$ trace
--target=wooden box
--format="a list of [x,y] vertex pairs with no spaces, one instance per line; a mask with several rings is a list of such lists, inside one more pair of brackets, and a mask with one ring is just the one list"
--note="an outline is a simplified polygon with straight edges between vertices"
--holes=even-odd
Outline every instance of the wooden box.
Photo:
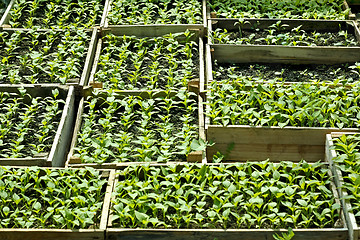
[[[61,117],[58,126],[55,126],[56,130],[56,135],[52,136],[54,140],[53,141],[50,152],[47,152],[38,156],[22,158],[0,158],[0,165],[25,166],[47,166],[60,167],[64,166],[67,152],[72,134],[73,122],[75,118],[75,111],[74,107],[75,97],[75,91],[73,86],[36,85],[27,85],[25,88],[27,93],[34,97],[42,97],[51,96],[52,90],[56,89],[60,92],[58,98],[64,100],[65,103],[63,107]],[[19,88],[23,88],[23,86],[17,85],[0,85],[1,92],[19,93]]]
[[[272,45],[216,44],[210,41],[210,46],[213,56],[221,62],[238,63],[264,62],[281,63],[310,64],[315,64],[320,63],[333,64],[345,62],[353,62],[360,61],[360,47],[320,46],[294,46]],[[209,37],[215,29],[237,30],[240,28],[245,30],[254,28],[265,29],[280,20],[282,24],[286,24],[285,30],[290,30],[301,25],[303,30],[314,31],[322,31],[330,32],[339,31],[339,28],[355,35],[358,43],[360,37],[360,33],[356,23],[352,21],[309,20],[274,19],[245,19],[241,22],[237,19],[211,19],[209,22]]]
[[[105,169],[110,168],[120,168],[127,165],[143,163],[144,162],[129,162],[107,163],[98,164],[94,163],[83,163],[80,158],[74,156],[75,152],[75,147],[77,147],[77,140],[78,140],[83,121],[83,115],[87,113],[84,110],[87,105],[85,101],[91,99],[91,95],[90,98],[83,97],[80,101],[75,125],[73,137],[71,143],[70,151],[67,158],[66,166],[71,167],[86,167],[86,166]],[[120,91],[110,90],[116,93],[116,98],[122,99],[129,96],[133,96],[138,97],[142,99],[154,99],[158,97],[172,97],[176,95],[176,92],[170,92],[170,94],[162,91],[151,91],[147,92],[143,91]],[[196,95],[196,99],[198,108],[197,112],[198,132],[198,138],[205,141],[204,119],[203,116],[203,100],[200,95]],[[205,151],[193,151],[195,152],[190,152],[187,158],[188,162],[205,162]],[[97,95],[97,99],[106,98],[101,96],[106,96],[106,91],[101,91]],[[101,103],[101,99],[97,103],[99,106]]]
[[339,137],[345,134],[348,135],[356,134],[358,133],[344,132],[335,133],[333,132],[326,135],[326,149],[325,151],[326,159],[329,163],[332,169],[334,176],[334,180],[338,190],[341,202],[343,207],[346,220],[348,225],[349,231],[349,240],[356,240],[360,238],[360,228],[358,223],[352,210],[351,201],[348,197],[348,193],[346,189],[342,188],[344,183],[343,176],[342,172],[334,161],[334,159],[338,157],[339,153],[334,149],[334,140]]
[[115,170],[102,170],[101,178],[107,179],[107,184],[103,188],[105,194],[102,207],[101,216],[100,222],[98,223],[99,227],[98,229],[39,229],[33,228],[25,229],[14,228],[8,229],[4,228],[0,228],[0,239],[23,240],[31,240],[36,239],[51,240],[55,239],[64,240],[101,240],[105,239],[105,231],[106,229],[109,210],[111,194],[113,187],[115,176]]
[[[66,84],[71,85],[78,85],[85,86],[88,82],[93,61],[96,49],[95,41],[97,37],[97,28],[92,30],[85,30],[85,31],[89,38],[89,41],[83,44],[87,47],[84,55],[84,59],[78,59],[77,63],[80,66],[73,66],[73,69],[80,68],[78,69],[80,77],[68,79]],[[11,42],[11,33],[18,32],[26,34],[31,34],[32,30],[28,29],[6,28],[1,29],[1,31],[8,32],[9,35],[7,40]],[[37,30],[37,34],[43,34],[39,36],[40,39],[50,33],[51,30]],[[56,48],[51,47],[51,49],[47,54],[56,54],[56,52],[61,50]],[[58,79],[56,83],[46,82],[48,83],[43,83],[44,79],[39,83],[35,84],[57,84],[61,85],[62,83]],[[65,30],[54,30],[58,33],[72,33]],[[26,48],[23,54],[31,54],[30,50]],[[60,73],[60,67],[67,67],[63,64],[59,64],[59,66],[55,66],[55,68],[58,67]],[[42,49],[38,50],[41,52],[45,52],[45,45]],[[50,64],[45,66],[46,67],[42,66],[42,68],[51,68]],[[62,37],[54,37],[53,40],[57,40]],[[44,72],[40,72],[40,75],[45,73]],[[32,66],[27,66],[25,67],[29,68]],[[72,47],[78,47],[77,45]],[[27,84],[26,82],[21,84]],[[54,78],[59,77],[58,75]]]
[[[206,27],[207,23],[207,19],[206,14],[207,14],[206,7],[206,0],[198,0],[201,1],[202,9],[201,8],[202,16],[202,21],[201,23],[193,24],[152,24],[136,23],[133,25],[127,25],[128,27],[132,28],[136,27],[137,28],[143,28],[145,24],[146,25],[154,27],[159,27],[163,26],[165,29],[169,29],[172,30],[177,28],[178,27],[182,28],[182,29],[186,28],[191,29],[199,29],[202,33]],[[107,4],[105,6],[105,10],[103,20],[103,24],[102,26],[106,28],[111,27],[120,26],[120,24],[109,24],[108,18],[107,17],[109,13],[110,11],[111,13],[112,4],[113,0],[107,0]]]
[[[217,229],[213,228],[205,229],[188,229],[184,228],[172,229],[167,229],[161,228],[157,229],[153,228],[117,228],[112,224],[113,212],[112,207],[116,195],[113,193],[111,203],[107,230],[106,231],[106,240],[118,240],[123,239],[128,240],[133,239],[146,240],[144,239],[161,240],[167,239],[182,240],[190,239],[193,240],[198,239],[215,240],[213,239],[223,240],[228,239],[233,240],[240,239],[247,240],[262,239],[260,240],[274,239],[275,234],[287,233],[288,229],[267,229],[263,228],[257,229]],[[292,240],[306,239],[322,240],[327,238],[330,239],[344,240],[348,239],[348,230],[343,213],[340,213],[342,223],[338,225],[338,228],[318,228],[304,229],[300,228],[296,229],[292,229],[295,235]],[[335,197],[340,204],[335,186],[333,182],[331,182],[332,191]],[[180,171],[183,167],[180,165],[175,166],[173,164],[171,168],[176,168],[176,171]],[[144,168],[148,168],[153,166],[158,167],[166,167],[166,165],[148,165]],[[117,185],[120,180],[116,177],[114,184],[114,192]],[[206,164],[210,166],[220,166],[217,164]],[[199,169],[205,165],[198,165]],[[229,165],[226,163],[221,165],[224,166]],[[139,171],[139,179],[142,176]],[[331,178],[331,171],[328,172]],[[207,183],[211,180],[206,179]],[[160,171],[159,176],[163,173]],[[224,172],[220,174],[226,174]]]
[[[194,77],[189,83],[188,81],[189,88],[193,88],[195,86],[198,90],[195,91],[201,92],[204,90],[205,78],[204,50],[204,45],[202,36],[202,32],[200,28],[192,28],[186,25],[142,25],[136,26],[124,25],[122,26],[112,26],[108,28],[104,28],[99,31],[95,43],[96,47],[96,51],[93,63],[92,70],[90,74],[88,85],[92,86],[95,88],[103,88],[103,83],[96,80],[95,75],[99,70],[99,59],[101,55],[104,45],[103,37],[108,34],[112,34],[116,36],[134,36],[138,38],[155,37],[160,37],[167,34],[174,33],[179,33],[184,32],[188,30],[195,34],[190,39],[198,43],[198,49],[199,57],[198,62],[199,68],[198,77]],[[142,89],[145,91],[151,89]],[[121,89],[124,90],[130,90],[128,89]],[[123,73],[125,77],[125,73]],[[133,53],[137,54],[136,52]]]
[[[17,1],[18,0],[10,0],[8,7],[6,11],[0,21],[0,27],[8,28],[12,27],[10,23],[10,22],[12,18],[11,14],[11,10],[12,10]],[[99,16],[99,18],[98,23],[93,25],[93,26],[88,27],[88,29],[93,29],[91,28],[103,26],[103,22],[105,21],[106,7],[104,6],[107,6],[109,0],[102,0],[102,4],[101,4],[103,8],[100,12],[101,12],[101,16]],[[59,27],[55,24],[51,24],[48,28],[54,29],[58,29]],[[58,15],[63,14],[58,12],[58,9],[55,13]],[[59,28],[66,28],[69,26],[63,26]],[[56,17],[53,12],[51,15],[54,17]],[[43,27],[35,26],[37,25],[31,27],[35,27],[41,28]],[[46,15],[46,12],[43,12],[43,16]],[[78,9],[73,9],[71,10],[75,11]],[[73,15],[73,19],[75,22],[75,18]],[[43,21],[45,19],[39,18]],[[75,8],[76,6],[77,5],[75,1]],[[76,27],[79,28],[85,28],[83,27]],[[47,8],[45,4],[44,8]],[[83,14],[87,14],[86,12],[84,13],[83,11]],[[67,4],[72,4],[71,2]],[[37,11],[39,10],[35,10],[35,12]],[[39,17],[35,17],[33,18],[37,18]]]

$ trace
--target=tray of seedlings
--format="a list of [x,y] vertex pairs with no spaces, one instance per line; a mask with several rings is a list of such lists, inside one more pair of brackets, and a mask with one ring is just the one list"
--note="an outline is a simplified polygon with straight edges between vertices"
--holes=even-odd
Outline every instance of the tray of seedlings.
[[55,30],[46,30],[14,29],[9,28],[0,30],[0,56],[1,60],[0,71],[0,84],[75,84],[86,85],[89,77],[91,65],[95,54],[95,47],[94,43],[97,35],[96,30],[91,31]]
[[117,171],[111,202],[106,239],[110,240],[119,239],[210,239],[248,239],[348,239],[348,231],[331,173],[325,163],[318,162],[310,164],[303,160],[297,163],[289,162],[273,163],[269,161],[228,164],[215,164],[209,165],[199,164],[167,165],[158,166],[146,165],[133,165]]
[[266,18],[273,19],[277,18],[296,19],[346,19],[350,18],[355,19],[355,16],[352,15],[347,1],[341,0],[332,0],[324,2],[320,1],[295,1],[289,0],[281,1],[251,0],[247,1],[229,0],[207,0],[208,8],[208,16],[223,18]]
[[206,72],[207,86],[205,108],[205,129],[208,141],[215,144],[207,148],[207,157],[209,161],[220,151],[224,160],[232,161],[259,160],[267,158],[281,160],[294,160],[303,158],[309,161],[316,161],[320,159],[325,159],[325,135],[333,131],[359,131],[358,119],[360,116],[357,108],[359,80],[359,62],[345,62],[337,64],[301,64],[294,61],[280,64],[276,63],[229,63],[223,59],[212,58],[209,45],[207,45],[206,58]]
[[55,29],[82,28],[89,29],[96,26],[100,26],[105,17],[105,4],[106,0],[92,0],[86,1],[74,0],[62,1],[52,0],[44,1],[22,0],[11,0],[8,9],[1,20],[0,27],[25,28]]
[[209,22],[209,39],[214,56],[219,59],[230,62],[236,61],[249,62],[259,61],[264,62],[271,62],[288,63],[292,61],[299,63],[320,63],[318,62],[337,63],[347,61],[355,62],[360,60],[360,52],[359,41],[360,33],[356,23],[353,21],[337,20],[339,21],[323,20],[267,19],[211,19]]
[[75,96],[73,86],[40,86],[0,85],[0,116],[1,120],[0,129],[0,165],[25,166],[55,166],[59,167],[64,166],[67,151],[70,143],[75,112],[74,106]]
[[343,206],[346,220],[348,225],[350,240],[359,239],[360,235],[360,231],[359,224],[360,226],[359,186],[360,182],[359,143],[360,138],[358,133],[332,133],[326,135],[326,158],[330,165],[332,165],[332,169],[334,174],[335,180]]
[[159,32],[151,26],[145,26],[142,31],[136,31],[137,27],[132,29],[121,27],[116,27],[101,31],[98,38],[96,54],[89,82],[89,84],[95,87],[101,86],[104,89],[116,89],[125,91],[162,90],[175,90],[192,87],[192,85],[196,85],[203,90],[204,83],[204,54],[203,40],[199,35],[199,31],[194,31],[184,28],[184,31],[176,32],[178,31],[164,33],[164,28],[159,27]]
[[1,202],[0,213],[1,217],[0,224],[0,238],[5,239],[20,240],[41,239],[48,240],[59,239],[76,240],[80,239],[87,240],[100,240],[104,239],[108,216],[111,194],[115,176],[115,171],[111,170],[77,169],[63,169],[31,167],[29,168],[17,168],[0,166],[0,196]]
[[184,162],[188,161],[203,162],[203,151],[206,146],[202,115],[202,106],[201,97],[191,91],[183,90],[176,92],[167,91],[147,92],[118,92],[113,90],[103,91],[94,90],[93,95],[80,101],[74,133],[71,146],[66,165],[72,167],[79,167],[88,166],[106,168],[115,168],[133,163],[150,162]]
[[203,30],[207,24],[206,17],[206,0],[191,0],[187,1],[175,0],[162,0],[156,1],[142,0],[138,1],[132,0],[125,2],[121,0],[109,0],[106,11],[105,27],[112,27],[118,25],[128,25],[129,28],[135,27],[140,29],[147,25],[157,26],[162,25],[168,32],[185,25],[188,28],[199,29]]

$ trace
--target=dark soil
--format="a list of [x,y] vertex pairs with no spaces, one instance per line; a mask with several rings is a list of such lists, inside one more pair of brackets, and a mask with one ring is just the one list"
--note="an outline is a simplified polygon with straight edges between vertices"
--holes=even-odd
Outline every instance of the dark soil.
[[287,82],[296,82],[319,81],[328,81],[332,82],[337,79],[345,80],[350,82],[359,81],[360,77],[358,70],[353,70],[348,67],[352,64],[326,65],[301,65],[279,64],[224,64],[214,63],[214,70],[216,73],[214,76],[214,80],[221,80],[238,77],[244,77],[249,80],[253,80],[266,81],[275,79]]

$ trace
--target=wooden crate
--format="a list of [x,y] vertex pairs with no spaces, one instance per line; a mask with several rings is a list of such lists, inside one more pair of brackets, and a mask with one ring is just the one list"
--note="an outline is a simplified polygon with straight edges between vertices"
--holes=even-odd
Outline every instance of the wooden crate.
[[[111,202],[107,229],[106,232],[106,240],[128,240],[132,239],[145,240],[149,239],[154,240],[195,240],[199,239],[210,240],[239,240],[237,239],[246,240],[274,240],[274,234],[288,233],[288,229],[209,229],[157,229],[151,228],[147,229],[135,228],[137,229],[125,228],[114,228],[112,225],[112,204]],[[341,211],[341,220],[344,224],[336,228],[326,228],[322,229],[318,228],[304,229],[292,229],[295,235],[292,239],[297,240],[303,239],[320,240],[328,239],[335,240],[348,240],[348,227],[343,213]],[[331,182],[332,191],[336,199],[340,203],[335,184]],[[115,190],[116,185],[119,180],[115,178],[113,190]],[[166,164],[158,164],[156,165],[149,165],[152,166],[166,166]],[[176,167],[178,172],[182,168],[181,165]],[[218,164],[212,164],[210,163],[206,165],[219,166]],[[329,169],[328,173],[331,178],[332,174]],[[223,163],[223,165],[228,165],[228,163]]]
[[[88,49],[86,54],[86,58],[84,63],[84,67],[82,68],[80,72],[81,74],[80,78],[71,79],[72,81],[67,83],[67,85],[77,85],[86,86],[88,83],[90,75],[91,67],[92,66],[96,50],[96,44],[95,44],[98,34],[98,30],[94,28],[94,29],[90,30],[86,30],[88,35],[91,37],[89,42],[88,45]],[[26,32],[32,31],[30,29],[8,28],[1,28],[0,26],[0,30],[8,32],[10,34],[17,31]],[[39,29],[38,32],[46,34],[50,30]],[[37,83],[40,84],[56,84],[54,83]],[[59,32],[63,32],[66,30],[55,30]],[[60,83],[58,83],[58,85],[63,85]],[[22,84],[25,85],[27,84]]]
[[[146,25],[156,28],[158,27],[171,30],[179,28],[180,29],[198,29],[202,32],[206,29],[207,25],[207,13],[206,0],[201,0],[202,6],[203,23],[201,24],[152,24]],[[110,25],[107,18],[108,13],[111,11],[111,6],[112,0],[107,0],[106,4],[105,5],[105,9],[102,21],[102,26],[106,28],[111,27],[118,27],[121,25]],[[142,25],[144,24],[141,24],[137,25],[128,25],[127,26],[131,28],[135,28],[135,27],[140,29],[146,26]],[[164,33],[168,32],[169,31],[165,31]],[[122,26],[126,26],[126,25],[122,25]],[[182,31],[184,30],[179,30]]]
[[[268,45],[255,45],[215,44],[210,41],[210,48],[214,57],[220,62],[239,63],[248,63],[261,62],[305,64],[317,64],[319,63],[334,64],[346,62],[353,62],[360,61],[360,47],[314,46],[290,46]],[[344,21],[338,20],[334,21],[324,20],[303,20],[281,19],[281,23],[290,25],[284,29],[290,29],[302,25],[303,30],[329,31],[328,32],[338,31],[339,28],[353,32],[359,43],[360,39],[360,32],[355,21]],[[211,19],[208,24],[209,34],[217,28],[230,30],[239,28],[239,25],[234,26],[240,20],[236,19]],[[280,20],[278,19],[244,19],[244,23],[240,25],[244,29],[250,29],[255,26],[260,29],[264,29]]]
[[[199,46],[198,50],[199,52],[199,79],[194,79],[194,82],[198,82],[197,85],[198,91],[201,92],[204,90],[205,80],[204,45],[203,39],[201,36],[202,32],[197,28],[192,28],[186,25],[142,25],[136,26],[124,25],[122,26],[116,26],[99,30],[95,43],[96,47],[96,51],[93,62],[92,70],[90,74],[88,83],[85,83],[84,86],[89,85],[95,88],[102,88],[102,82],[95,82],[95,74],[97,73],[99,60],[103,47],[103,43],[102,36],[105,36],[107,34],[113,34],[117,36],[124,36],[122,35],[135,36],[140,38],[147,37],[159,37],[169,33],[176,33],[183,32],[187,30],[194,30],[195,36],[193,37],[194,41],[197,41]],[[191,87],[190,84],[189,82],[189,87]]]
[[[84,113],[85,103],[86,99],[84,96],[79,103],[76,121],[73,136],[71,141],[70,150],[66,162],[66,167],[71,167],[75,168],[80,167],[91,167],[105,169],[117,169],[122,168],[129,165],[136,164],[140,164],[144,162],[130,162],[108,163],[99,164],[93,163],[82,163],[80,159],[74,156],[75,152],[74,147],[75,149],[78,137],[82,124],[82,117]],[[163,91],[154,92],[138,91],[117,91],[117,97],[122,98],[128,96],[138,96],[145,99],[151,97],[167,96]],[[203,111],[203,98],[199,95],[197,96],[198,106],[198,125],[199,131],[198,135],[201,139],[205,140],[206,136],[205,135],[204,116]],[[205,152],[191,152],[186,160],[189,162],[206,162]],[[177,93],[171,92],[172,97]],[[154,164],[158,162],[150,162]]]
[[[55,89],[59,90],[59,97],[65,101],[62,114],[54,139],[50,152],[39,157],[29,158],[18,158],[12,159],[4,158],[0,158],[0,165],[25,166],[47,166],[60,167],[64,166],[67,152],[72,134],[73,122],[75,118],[75,111],[74,107],[75,97],[75,90],[74,86],[43,85],[26,85],[25,88],[32,97],[42,97],[51,96],[51,91]],[[18,93],[18,88],[23,87],[22,85],[0,85],[0,92],[7,92]]]
[[[357,19],[356,18],[355,14],[352,13],[350,8],[349,5],[351,5],[355,4],[351,2],[355,2],[358,0],[344,0],[342,5],[342,9],[344,10],[348,10],[349,8],[349,14],[348,19],[353,20]],[[207,19],[214,18],[218,17],[216,12],[212,12],[211,13],[210,8],[209,6],[206,10]],[[264,17],[263,19],[265,19]]]
[[341,188],[344,182],[341,170],[337,166],[333,159],[339,156],[336,150],[332,149],[334,145],[334,139],[335,139],[345,134],[356,134],[356,132],[353,133],[349,132],[339,132],[337,133],[333,132],[326,135],[326,148],[325,152],[326,158],[332,169],[334,176],[334,180],[337,187],[342,205],[349,230],[349,240],[356,240],[360,238],[360,227],[356,220],[353,212],[351,211],[352,207],[350,201],[347,197],[348,193],[345,189]]
[[50,240],[80,240],[104,240],[108,217],[110,204],[111,194],[113,190],[114,181],[115,177],[115,170],[102,170],[102,178],[108,179],[107,186],[106,185],[104,200],[102,208],[101,217],[98,229],[14,229],[10,229],[0,228],[0,239],[19,240],[31,240],[35,239]]
[[[10,0],[8,7],[2,18],[0,20],[0,28],[11,28],[10,22],[11,18],[10,12],[14,5],[17,0]],[[103,26],[103,23],[106,15],[106,7],[108,3],[109,0],[104,0],[104,8],[100,21],[99,25],[94,26],[91,28]],[[55,26],[51,26],[56,28],[56,24]]]

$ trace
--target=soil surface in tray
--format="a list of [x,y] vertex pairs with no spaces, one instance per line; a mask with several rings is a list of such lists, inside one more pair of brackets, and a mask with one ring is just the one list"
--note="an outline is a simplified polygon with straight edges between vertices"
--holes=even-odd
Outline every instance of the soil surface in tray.
[[214,80],[221,80],[231,78],[242,78],[244,77],[249,80],[260,81],[266,81],[275,79],[287,82],[297,82],[320,81],[330,81],[332,82],[337,80],[350,82],[359,81],[360,79],[360,74],[356,65],[347,64],[331,65],[301,65],[279,64],[215,64],[214,67],[215,74],[214,75]]

